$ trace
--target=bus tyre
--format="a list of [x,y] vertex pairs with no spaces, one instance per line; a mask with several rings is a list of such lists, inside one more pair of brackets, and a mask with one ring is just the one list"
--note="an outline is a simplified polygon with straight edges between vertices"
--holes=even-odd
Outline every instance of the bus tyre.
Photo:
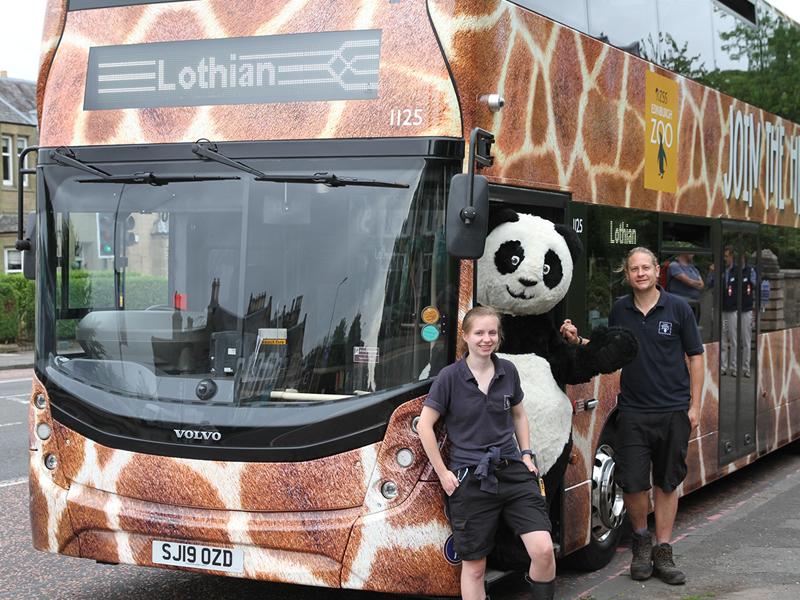
[[592,476],[591,509],[591,535],[589,544],[571,556],[571,563],[577,568],[589,571],[597,570],[608,564],[614,555],[621,536],[621,530],[625,515],[622,490],[615,480],[614,450],[609,443],[601,443],[596,451]]

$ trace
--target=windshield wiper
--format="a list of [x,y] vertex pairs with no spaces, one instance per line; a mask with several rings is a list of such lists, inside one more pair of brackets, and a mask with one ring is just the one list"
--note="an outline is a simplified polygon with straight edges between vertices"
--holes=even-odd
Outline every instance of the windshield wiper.
[[202,157],[248,173],[254,175],[258,178],[263,177],[268,177],[265,173],[242,162],[229,158],[218,152],[216,144],[206,139],[200,139],[192,146],[192,152]]
[[238,176],[200,176],[196,175],[180,176],[162,176],[149,172],[142,172],[129,174],[113,175],[105,171],[76,158],[74,151],[67,147],[60,147],[51,154],[52,158],[56,163],[74,168],[98,176],[91,179],[79,179],[78,183],[107,183],[130,184],[147,184],[155,186],[162,186],[170,183],[229,180],[240,180]]
[[350,177],[338,177],[335,173],[322,172],[311,175],[284,175],[280,174],[266,175],[262,177],[256,177],[256,181],[278,182],[308,184],[322,184],[331,187],[358,186],[371,187],[396,188],[409,188],[409,185],[395,182],[388,182]]
[[100,178],[105,179],[112,176],[109,173],[77,159],[74,151],[67,147],[59,147],[50,155],[55,162],[64,166],[69,166],[100,177]]
[[312,175],[301,175],[267,174],[244,163],[227,157],[217,151],[217,145],[206,139],[200,139],[193,145],[192,152],[200,156],[248,173],[255,175],[255,181],[312,184],[321,184],[331,187],[358,186],[408,189],[410,185],[393,182],[387,182],[349,177],[339,177],[333,173],[319,172]]
[[146,184],[154,186],[162,186],[171,183],[208,181],[233,180],[240,180],[239,176],[200,176],[196,175],[180,176],[162,176],[149,172],[137,173],[121,175],[109,175],[104,177],[89,179],[79,179],[78,183],[108,183],[131,184]]

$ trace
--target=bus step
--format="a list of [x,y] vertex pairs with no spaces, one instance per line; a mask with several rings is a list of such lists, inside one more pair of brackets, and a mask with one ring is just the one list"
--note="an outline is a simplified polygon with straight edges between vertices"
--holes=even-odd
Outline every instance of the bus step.
[[[487,567],[485,574],[485,584],[487,587],[495,584],[511,574],[515,573],[515,571],[504,571]],[[560,551],[560,546],[558,543],[554,543],[554,554],[559,557]]]
[[487,568],[485,574],[485,585],[488,586],[492,585],[498,582],[504,578],[514,573],[514,571],[502,571],[490,568]]

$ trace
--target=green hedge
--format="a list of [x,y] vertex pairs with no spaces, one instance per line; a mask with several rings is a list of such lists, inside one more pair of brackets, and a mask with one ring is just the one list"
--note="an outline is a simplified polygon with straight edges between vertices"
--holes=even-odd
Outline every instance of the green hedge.
[[[69,277],[69,307],[77,308],[114,309],[114,275],[112,271],[71,270]],[[149,276],[136,273],[127,273],[125,279],[125,308],[131,310],[140,310],[156,305],[172,304],[167,297],[168,284],[166,278]],[[62,320],[57,323],[57,334],[59,340],[75,339],[76,320]],[[61,284],[59,276],[57,283],[57,289],[60,295]]]
[[[33,282],[26,279],[20,274],[0,274],[0,343],[13,342],[31,343],[34,337],[35,319],[35,287]],[[114,287],[113,272],[109,271],[102,272],[82,270],[71,270],[70,275],[69,299],[71,308],[114,308]],[[170,304],[167,294],[167,279],[132,273],[127,273],[126,278],[126,308],[136,310],[159,304]],[[58,338],[62,340],[74,339],[77,321],[59,321],[57,328]],[[60,276],[56,287],[60,294]]]
[[0,342],[32,342],[35,323],[35,290],[33,282],[25,279],[22,274],[0,274]]

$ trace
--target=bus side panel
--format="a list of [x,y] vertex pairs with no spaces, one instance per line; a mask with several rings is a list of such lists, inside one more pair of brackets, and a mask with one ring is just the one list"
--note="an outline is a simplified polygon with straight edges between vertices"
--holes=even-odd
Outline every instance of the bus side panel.
[[[717,216],[794,226],[794,212],[789,196],[789,178],[784,176],[782,197],[787,199],[784,211],[767,202],[765,184],[755,189],[753,205],[725,197],[723,179],[730,170],[731,114],[753,115],[755,122],[785,127],[784,153],[789,151],[789,140],[800,133],[800,126],[749,105],[525,9],[511,2],[487,3],[481,0],[429,0],[431,14],[462,98],[465,132],[479,126],[495,134],[494,156],[503,158],[482,172],[497,183],[572,192],[575,201],[684,213],[701,217]],[[673,80],[677,86],[675,142],[678,149],[676,192],[644,188],[645,146],[652,143],[653,117],[646,99],[648,72]],[[501,91],[506,103],[501,111],[493,113],[485,103],[475,101],[483,94]],[[759,180],[764,181],[769,160],[762,160]],[[694,131],[703,131],[702,141],[692,144]]]
[[[584,384],[567,386],[567,394],[573,405],[574,414],[572,435],[573,443],[572,455],[564,477],[563,486],[565,490],[563,505],[562,532],[561,546],[563,554],[568,554],[586,545],[589,541],[591,522],[591,482],[593,471],[595,452],[605,431],[607,436],[602,441],[614,447],[616,441],[612,438],[607,440],[610,429],[604,430],[616,406],[616,399],[619,388],[619,372],[608,375],[598,375],[589,382]],[[585,410],[585,403],[592,400],[599,400],[595,409]]]
[[796,335],[797,329],[787,329],[761,334],[758,340],[758,361],[759,391],[757,409],[757,421],[758,451],[759,455],[772,451],[797,438],[800,431],[800,373],[797,368],[797,357],[800,353],[800,335]]
[[564,490],[562,506],[566,519],[562,518],[562,536],[560,546],[560,551],[563,556],[578,550],[590,543],[592,516],[591,501],[592,486],[589,480]]
[[719,409],[719,342],[704,344],[703,362],[704,366],[704,379],[703,394],[700,407],[700,421],[698,426],[690,435],[686,461],[688,469],[686,477],[678,489],[680,495],[686,494],[703,486],[719,477],[718,445]]
[[76,556],[80,555],[67,509],[68,484],[60,468],[50,470],[45,465],[45,457],[52,454],[58,456],[57,442],[53,434],[45,441],[36,435],[36,427],[41,423],[52,424],[49,411],[49,403],[45,409],[35,408],[34,399],[45,391],[43,385],[34,377],[29,410],[29,505],[33,543],[37,550],[54,553],[61,553]]
[[354,527],[343,563],[342,588],[432,596],[458,596],[460,568],[446,558],[445,547],[451,535],[451,528],[443,509],[444,505],[441,484],[437,481],[419,481],[408,499],[401,505],[387,511],[366,515],[360,518]]
[[[201,137],[222,141],[438,136],[462,138],[461,118],[457,95],[429,19],[424,0],[397,2],[353,2],[345,0],[316,0],[290,5],[282,0],[232,1],[228,2],[191,2],[128,6],[69,12],[63,37],[55,57],[45,94],[40,136],[41,146],[169,143],[192,142]],[[84,90],[87,82],[89,49],[95,47],[305,33],[363,30],[381,29],[380,68],[377,98],[364,100],[296,101],[188,106],[161,106],[84,111]]]
[[49,74],[64,27],[67,14],[68,0],[47,0],[40,51],[39,68],[37,87],[37,111],[40,127],[41,122],[43,99]]

